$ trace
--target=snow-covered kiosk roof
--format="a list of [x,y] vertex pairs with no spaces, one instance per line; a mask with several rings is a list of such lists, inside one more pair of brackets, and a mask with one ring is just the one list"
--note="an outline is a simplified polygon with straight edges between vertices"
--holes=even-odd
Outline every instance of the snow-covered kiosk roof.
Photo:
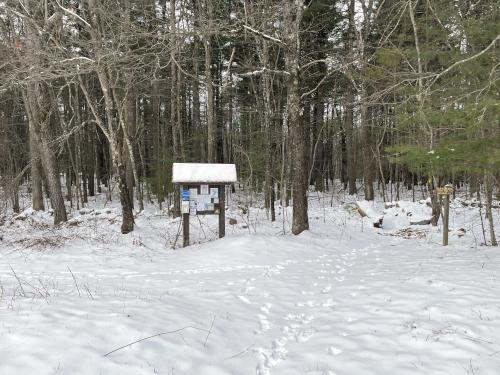
[[223,183],[227,184],[236,182],[237,180],[236,168],[235,164],[196,163],[173,163],[173,168],[172,183]]

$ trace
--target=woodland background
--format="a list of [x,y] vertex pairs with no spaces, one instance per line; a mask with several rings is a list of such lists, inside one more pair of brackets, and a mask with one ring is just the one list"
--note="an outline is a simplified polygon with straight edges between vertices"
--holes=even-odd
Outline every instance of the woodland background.
[[293,206],[293,234],[309,228],[307,213],[308,190],[327,191],[334,180],[340,180],[348,194],[363,194],[366,200],[396,201],[403,190],[432,197],[433,225],[438,221],[441,207],[435,189],[447,183],[467,189],[467,194],[480,200],[490,224],[491,244],[496,244],[492,214],[492,200],[500,195],[499,52],[500,11],[496,0],[281,0],[170,0],[8,0],[0,2],[0,177],[2,210],[20,211],[19,188],[28,186],[34,210],[49,209],[43,195],[49,196],[55,224],[66,221],[68,206],[82,207],[95,193],[119,191],[123,214],[122,233],[134,230],[134,208],[141,210],[146,200],[173,207],[172,215],[179,215],[178,193],[170,182],[172,162],[207,162],[236,163],[241,187],[250,192],[262,192],[273,221],[276,201]]

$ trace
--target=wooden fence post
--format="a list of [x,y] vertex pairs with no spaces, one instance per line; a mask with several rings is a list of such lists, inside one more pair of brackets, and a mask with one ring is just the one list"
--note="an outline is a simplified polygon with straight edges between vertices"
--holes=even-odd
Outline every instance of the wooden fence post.
[[438,194],[444,201],[443,224],[443,246],[448,246],[449,222],[449,212],[450,194],[454,194],[454,188],[450,185],[445,185],[447,186],[437,188]]

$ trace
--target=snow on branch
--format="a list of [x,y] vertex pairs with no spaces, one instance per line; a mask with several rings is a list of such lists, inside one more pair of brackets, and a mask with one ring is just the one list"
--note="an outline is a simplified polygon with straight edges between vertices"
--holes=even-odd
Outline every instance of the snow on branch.
[[55,1],[60,8],[72,16],[76,18],[86,25],[88,28],[92,28],[90,24],[84,19],[80,16],[71,10],[67,8],[65,8],[60,4],[58,0],[55,0]]
[[87,57],[81,56],[77,56],[75,57],[74,57],[62,60],[61,63],[66,63],[71,62],[77,60],[82,60],[94,63],[96,61],[92,59]]
[[280,70],[274,70],[264,67],[262,69],[253,71],[251,72],[237,74],[238,76],[243,77],[249,77],[258,76],[263,74],[267,72],[274,74],[289,76],[290,74],[289,72]]
[[262,37],[263,38],[274,42],[285,46],[287,44],[285,43],[279,39],[264,33],[253,28],[247,25],[243,25],[243,27],[253,33]]

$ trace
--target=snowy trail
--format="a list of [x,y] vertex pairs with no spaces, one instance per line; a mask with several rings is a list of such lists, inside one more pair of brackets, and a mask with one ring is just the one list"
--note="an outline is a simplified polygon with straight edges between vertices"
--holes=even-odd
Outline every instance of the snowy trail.
[[[409,243],[396,238],[382,237],[378,243],[367,245],[368,234],[360,234],[357,241],[344,242],[318,234],[306,233],[298,237],[280,237],[261,235],[238,236],[184,250],[161,252],[138,248],[124,248],[119,245],[95,248],[76,242],[62,248],[44,251],[2,251],[0,262],[0,284],[2,288],[0,303],[0,374],[153,374],[338,374],[467,374],[498,375],[500,367],[500,272],[500,254],[488,249],[441,248],[413,240]],[[125,348],[106,357],[102,355],[121,346],[147,336],[188,326],[196,327],[148,340]]]

